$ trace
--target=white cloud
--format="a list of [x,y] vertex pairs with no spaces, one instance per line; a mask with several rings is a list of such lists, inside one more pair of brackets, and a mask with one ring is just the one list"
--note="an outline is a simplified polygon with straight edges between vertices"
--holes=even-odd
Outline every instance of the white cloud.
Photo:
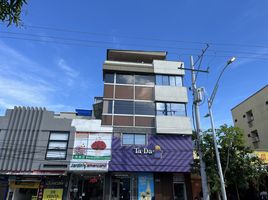
[[57,63],[60,69],[64,72],[67,85],[70,86],[72,86],[74,82],[75,79],[79,76],[79,72],[74,69],[68,65],[64,59],[62,58],[60,58]]
[[[58,79],[54,77],[56,77],[55,73],[51,73],[50,68],[45,68],[31,59],[21,53],[17,50],[5,44],[4,42],[0,41],[0,92],[0,109],[1,115],[3,109],[11,108],[16,105],[21,106],[32,106],[49,107],[57,109],[61,109],[65,110],[71,108],[68,106],[65,107],[63,104],[58,104],[59,106],[55,106],[53,97],[59,92],[60,87]],[[62,65],[65,69],[71,73],[71,68],[68,68],[68,66]]]

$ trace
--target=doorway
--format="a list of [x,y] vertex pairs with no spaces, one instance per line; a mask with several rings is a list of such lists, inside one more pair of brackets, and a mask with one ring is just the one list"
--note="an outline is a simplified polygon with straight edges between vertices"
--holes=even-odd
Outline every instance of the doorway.
[[179,183],[181,182],[174,182],[173,185],[174,196],[174,200],[186,200],[186,194],[185,185],[183,182]]
[[112,185],[112,200],[130,200],[131,194],[130,178],[128,177],[122,177],[114,179],[113,178]]

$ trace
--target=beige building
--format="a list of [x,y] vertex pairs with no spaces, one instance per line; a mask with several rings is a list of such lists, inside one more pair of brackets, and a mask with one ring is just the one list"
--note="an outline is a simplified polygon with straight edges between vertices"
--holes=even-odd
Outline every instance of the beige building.
[[268,150],[268,85],[267,85],[246,99],[236,106],[231,110],[234,123],[235,126],[240,128],[244,130],[244,136],[246,143],[254,149],[261,150]]

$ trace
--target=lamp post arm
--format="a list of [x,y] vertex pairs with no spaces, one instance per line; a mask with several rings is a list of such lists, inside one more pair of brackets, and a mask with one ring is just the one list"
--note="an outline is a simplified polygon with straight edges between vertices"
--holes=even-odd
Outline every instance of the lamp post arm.
[[209,99],[210,102],[209,105],[212,106],[214,99],[216,95],[219,84],[219,82],[223,74],[226,69],[226,68],[232,63],[228,62],[223,69],[220,74],[217,80],[212,93]]

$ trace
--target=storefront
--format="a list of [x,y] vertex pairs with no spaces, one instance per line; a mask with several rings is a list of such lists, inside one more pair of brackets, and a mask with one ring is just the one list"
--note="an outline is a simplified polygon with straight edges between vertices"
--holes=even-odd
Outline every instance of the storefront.
[[111,158],[111,154],[112,128],[102,128],[100,124],[100,120],[89,120],[75,119],[72,124],[76,129],[75,137],[73,154],[69,170],[71,176],[69,184],[69,198],[72,199],[97,200],[103,200],[105,191],[109,187],[109,183],[105,187],[105,182],[107,178],[109,162]]
[[112,145],[112,159],[109,164],[109,172],[111,172],[112,186],[111,196],[113,200],[125,199],[126,200],[150,200],[154,199],[161,200],[167,200],[171,199],[178,200],[184,200],[191,199],[191,189],[190,170],[193,157],[192,156],[192,147],[191,138],[187,136],[176,136],[154,135],[148,136],[148,141],[145,146],[131,145],[123,145],[121,134],[114,134]]

